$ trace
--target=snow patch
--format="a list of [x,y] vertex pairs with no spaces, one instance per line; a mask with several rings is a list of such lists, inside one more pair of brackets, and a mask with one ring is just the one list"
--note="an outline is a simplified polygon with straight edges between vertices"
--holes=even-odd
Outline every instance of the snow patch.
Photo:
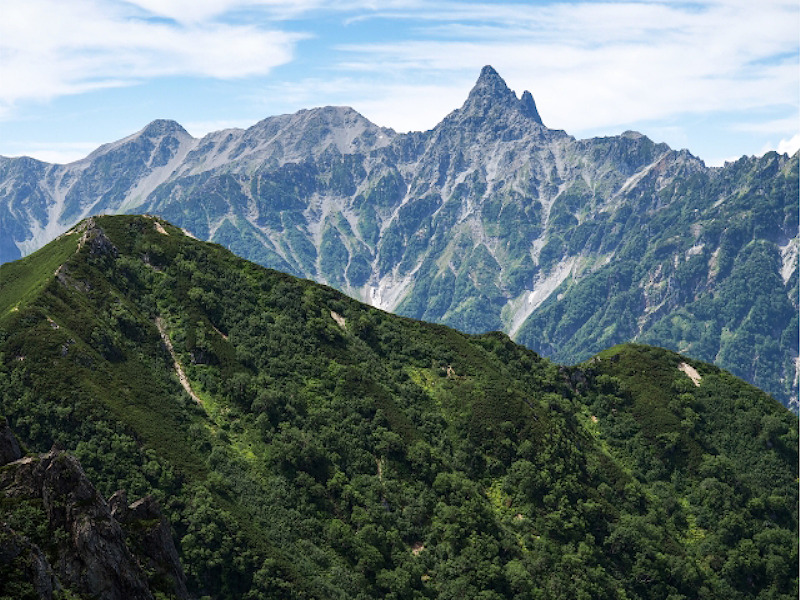
[[387,274],[376,284],[366,284],[363,296],[366,302],[375,307],[388,312],[394,311],[404,298],[413,286],[415,271],[399,279],[393,274]]
[[663,154],[650,164],[628,178],[615,195],[620,195],[630,190],[637,184],[655,168],[668,154],[668,152]]
[[[189,136],[181,136],[179,148],[165,166],[155,168],[135,184],[126,195],[118,209],[119,213],[129,211],[141,205],[155,189],[170,178],[181,166],[189,152],[197,146],[199,141]],[[155,148],[159,147],[163,137],[153,140]],[[149,161],[153,160],[152,154]]]
[[47,179],[54,178],[56,184],[46,185],[43,180],[39,187],[50,198],[51,202],[47,207],[45,221],[40,221],[27,211],[30,221],[29,226],[31,238],[16,243],[21,255],[25,256],[39,249],[49,242],[66,232],[70,224],[59,224],[59,218],[64,211],[65,197],[70,187],[65,188],[61,185],[65,176],[72,167],[56,166],[48,175]]
[[544,235],[543,235],[533,241],[531,249],[531,256],[534,261],[538,263],[538,258],[540,253],[542,249],[546,244],[547,240]]

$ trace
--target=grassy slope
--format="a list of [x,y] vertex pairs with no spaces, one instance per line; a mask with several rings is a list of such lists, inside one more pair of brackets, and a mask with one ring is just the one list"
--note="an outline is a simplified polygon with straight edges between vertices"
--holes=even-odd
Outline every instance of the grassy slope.
[[[739,597],[756,589],[792,594],[797,579],[775,573],[777,563],[789,564],[798,544],[784,538],[794,525],[796,422],[775,402],[718,370],[694,362],[705,378],[697,389],[677,367],[680,356],[633,345],[615,348],[580,370],[563,370],[498,334],[467,336],[446,328],[386,315],[327,288],[254,266],[218,247],[187,238],[176,228],[138,217],[101,217],[91,240],[66,262],[64,283],[46,275],[77,247],[69,236],[24,260],[39,267],[22,272],[16,262],[0,269],[0,297],[12,303],[22,288],[40,290],[3,320],[0,407],[31,447],[45,449],[56,440],[75,452],[104,494],[123,486],[133,495],[155,492],[170,515],[194,591],[222,597],[257,595],[336,597],[565,597],[664,597],[703,588],[705,596]],[[747,525],[732,533],[716,526],[730,506],[705,506],[703,490],[717,484],[742,489],[732,505]],[[153,320],[160,316],[203,407],[195,405],[179,385]],[[758,537],[758,553],[773,562],[742,580],[735,565],[742,542]],[[769,527],[778,533],[777,542],[761,539]],[[331,310],[346,320],[344,328],[334,320]]]
[[28,304],[31,300],[35,299],[45,286],[52,280],[55,270],[66,261],[68,257],[74,253],[80,240],[80,233],[70,233],[60,237],[38,252],[25,258],[9,263],[4,264],[0,281],[0,322],[7,320],[12,312],[16,312]]

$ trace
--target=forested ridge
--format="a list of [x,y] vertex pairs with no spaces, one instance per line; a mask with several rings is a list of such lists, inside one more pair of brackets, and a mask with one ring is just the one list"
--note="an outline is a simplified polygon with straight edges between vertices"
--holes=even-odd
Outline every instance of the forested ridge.
[[[132,499],[153,493],[170,522],[192,595],[218,598],[793,598],[797,596],[797,419],[774,399],[719,368],[661,349],[637,345],[615,346],[574,367],[562,367],[513,342],[504,334],[466,335],[446,327],[394,316],[350,299],[335,290],[254,265],[216,245],[194,240],[164,221],[153,217],[107,216],[92,218],[27,258],[0,266],[0,412],[31,452],[45,452],[55,443],[73,454],[104,498],[123,487]],[[36,505],[0,498],[0,520],[45,546]],[[0,562],[0,581],[11,581],[16,565]],[[13,598],[33,593],[18,579]],[[197,400],[181,385],[177,365]]]

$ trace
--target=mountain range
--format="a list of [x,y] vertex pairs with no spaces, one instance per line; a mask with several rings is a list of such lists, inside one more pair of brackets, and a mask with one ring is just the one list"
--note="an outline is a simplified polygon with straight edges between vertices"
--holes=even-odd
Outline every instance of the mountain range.
[[375,125],[349,107],[324,107],[266,119],[249,128],[218,131],[196,140],[174,121],[155,121],[130,137],[102,146],[80,162],[57,166],[26,158],[0,159],[0,261],[14,260],[48,242],[89,215],[101,213],[148,213],[162,216],[200,239],[216,242],[259,264],[330,285],[379,308],[473,332],[502,330],[522,344],[562,362],[577,363],[615,343],[637,341],[666,347],[729,369],[798,410],[798,158],[772,152],[711,168],[685,150],[677,151],[635,132],[582,140],[545,126],[529,91],[518,97],[491,67],[486,66],[464,104],[430,131],[401,134]]
[[475,335],[383,312],[325,286],[246,262],[221,246],[197,240],[157,216],[90,217],[26,258],[0,265],[0,415],[0,521],[0,598],[245,598],[534,599],[797,598],[798,418],[772,397],[717,367],[661,348],[628,343],[610,348],[573,367],[559,366],[499,332]]

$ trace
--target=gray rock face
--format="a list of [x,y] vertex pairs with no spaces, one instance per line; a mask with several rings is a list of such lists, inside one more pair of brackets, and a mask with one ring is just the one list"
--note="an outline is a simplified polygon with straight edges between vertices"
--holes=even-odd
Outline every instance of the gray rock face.
[[22,457],[22,452],[17,439],[4,418],[0,418],[0,466],[17,460]]
[[[0,570],[5,574],[16,566],[15,575],[24,582],[31,582],[34,594],[43,600],[52,600],[54,591],[60,591],[61,587],[46,558],[40,549],[23,536],[17,533],[4,523],[0,523]],[[8,581],[0,582],[0,593],[8,592],[4,588]]]
[[145,575],[128,549],[120,525],[112,518],[107,505],[91,484],[76,459],[62,452],[52,452],[36,458],[15,463],[12,468],[0,473],[0,488],[8,498],[40,498],[51,531],[63,530],[65,539],[59,542],[58,554],[59,560],[54,569],[65,586],[99,597],[111,600],[140,599],[152,599]]
[[[798,346],[790,341],[792,312],[797,313],[798,196],[797,181],[798,158],[772,153],[709,169],[687,151],[675,151],[636,132],[582,141],[544,125],[529,91],[517,97],[493,68],[486,66],[463,105],[430,131],[401,134],[375,125],[348,107],[325,107],[266,119],[245,130],[223,130],[195,140],[176,123],[158,120],[132,136],[102,147],[85,159],[69,165],[50,165],[29,159],[0,159],[0,232],[0,260],[10,260],[39,247],[84,217],[100,211],[153,213],[259,264],[328,284],[380,308],[474,332],[500,329],[533,349],[564,362],[577,362],[610,345],[632,339],[663,346],[721,365],[787,402],[796,395]],[[754,263],[765,278],[749,292],[737,290]],[[722,298],[747,297],[743,307]]]
[[147,496],[129,505],[125,491],[119,490],[109,500],[109,506],[112,515],[122,526],[132,546],[138,548],[141,556],[145,561],[144,567],[156,576],[174,582],[173,595],[179,599],[189,598],[185,575],[174,544],[169,524],[164,517],[156,500],[151,496]]
[[505,82],[492,66],[485,66],[462,108],[456,113],[463,118],[481,120],[503,118],[510,112],[518,112],[537,123],[543,125],[530,92],[525,91],[520,100],[507,86]]
[[[18,459],[0,472],[0,497],[7,499],[12,507],[31,502],[41,507],[47,528],[54,538],[38,542],[47,543],[56,562],[49,561],[38,546],[5,524],[0,527],[0,567],[11,570],[22,565],[23,572],[11,571],[24,581],[31,581],[40,598],[52,598],[55,590],[63,588],[88,596],[112,600],[153,599],[144,568],[174,580],[174,597],[188,598],[184,576],[168,525],[153,498],[147,497],[129,506],[124,494],[116,494],[107,504],[92,485],[76,459],[60,451],[52,451],[41,456]],[[130,551],[129,541],[138,549],[136,556]]]

